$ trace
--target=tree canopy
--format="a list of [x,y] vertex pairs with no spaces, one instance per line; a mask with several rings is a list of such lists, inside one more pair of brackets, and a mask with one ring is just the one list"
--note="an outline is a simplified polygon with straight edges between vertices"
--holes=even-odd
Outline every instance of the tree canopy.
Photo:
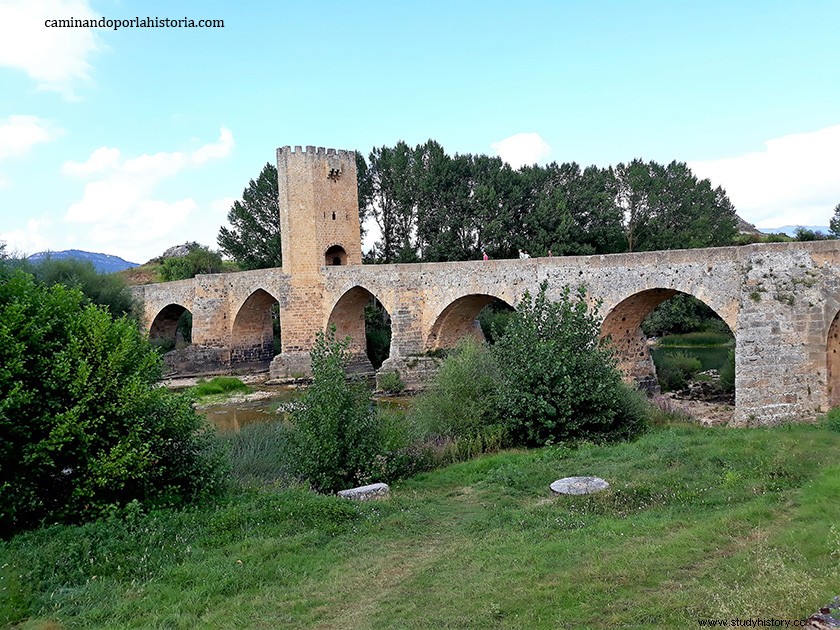
[[730,245],[737,232],[735,211],[724,190],[694,176],[686,164],[674,161],[667,165],[637,159],[613,168],[581,167],[575,163],[536,165],[513,170],[497,156],[447,154],[438,142],[430,140],[413,148],[401,141],[396,146],[374,148],[359,173],[360,202],[367,204],[366,214],[375,220],[382,236],[367,259],[377,262],[437,261],[479,259],[484,251],[492,258],[511,258],[521,249],[533,255],[571,255]]
[[230,210],[227,217],[231,227],[221,227],[217,240],[222,251],[236,261],[243,270],[280,267],[282,262],[278,199],[277,167],[267,162],[256,180],[251,180],[243,192],[241,201],[235,201]]

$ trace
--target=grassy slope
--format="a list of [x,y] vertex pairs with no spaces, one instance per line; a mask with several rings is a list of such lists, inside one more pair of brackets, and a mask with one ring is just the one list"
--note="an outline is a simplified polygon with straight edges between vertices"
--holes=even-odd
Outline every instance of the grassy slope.
[[[685,427],[662,428],[631,444],[501,453],[419,476],[396,486],[391,501],[358,505],[296,489],[243,492],[218,505],[78,528],[56,528],[21,536],[0,548],[0,618],[33,615],[20,627],[171,628],[455,628],[672,627],[695,626],[697,616],[798,618],[806,615],[838,593],[840,536],[834,524],[840,521],[839,434],[807,426],[763,430],[701,429]],[[596,473],[614,484],[608,492],[588,497],[551,497],[546,486],[559,476]]]

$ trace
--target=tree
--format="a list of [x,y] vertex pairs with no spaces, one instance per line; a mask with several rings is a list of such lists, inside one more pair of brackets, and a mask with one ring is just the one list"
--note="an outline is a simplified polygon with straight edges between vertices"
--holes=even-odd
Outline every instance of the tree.
[[819,230],[812,230],[799,225],[795,230],[794,240],[803,242],[824,240],[832,238]]
[[207,247],[194,242],[186,244],[189,250],[188,255],[164,259],[159,271],[161,280],[165,282],[192,278],[199,274],[209,274],[221,272],[223,264],[220,254]]
[[614,171],[616,179],[616,203],[624,216],[624,228],[628,251],[642,251],[720,246],[731,244],[737,232],[735,211],[724,190],[719,187],[714,190],[708,180],[698,180],[685,163],[673,161],[666,167],[651,161],[646,163],[637,158],[628,164],[619,164]]
[[840,203],[835,206],[832,218],[830,219],[829,228],[830,234],[836,238],[840,238]]
[[281,239],[278,198],[278,176],[276,166],[266,163],[256,181],[252,179],[243,191],[242,201],[235,201],[227,217],[232,228],[221,227],[217,240],[222,251],[238,263],[241,268],[247,270],[254,269],[280,267],[282,263]]
[[491,348],[501,372],[495,402],[498,418],[508,426],[515,442],[528,445],[543,445],[571,438],[588,438],[625,437],[639,431],[644,425],[644,405],[639,402],[637,394],[622,382],[613,353],[607,343],[601,339],[598,309],[589,309],[584,288],[580,287],[574,294],[567,286],[557,302],[550,301],[547,296],[547,282],[543,282],[537,295],[524,294],[503,335]]
[[31,272],[38,281],[46,286],[61,284],[71,288],[79,288],[91,303],[104,307],[115,317],[133,314],[135,305],[132,295],[122,277],[117,274],[101,274],[96,271],[91,261],[76,259],[54,259],[48,257],[31,266]]
[[181,504],[221,486],[221,461],[202,420],[193,410],[189,399],[155,385],[161,371],[160,358],[132,321],[124,318],[114,320],[105,310],[87,304],[81,291],[58,284],[48,288],[35,282],[33,277],[17,269],[0,284],[0,436],[0,532],[8,534],[46,522],[77,522],[94,518],[136,500],[147,507]]

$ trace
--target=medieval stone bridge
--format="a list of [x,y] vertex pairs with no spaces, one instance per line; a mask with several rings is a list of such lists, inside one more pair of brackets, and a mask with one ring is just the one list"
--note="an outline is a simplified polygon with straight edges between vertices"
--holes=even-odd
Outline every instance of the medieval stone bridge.
[[144,304],[144,322],[152,337],[174,338],[178,319],[186,310],[192,314],[191,362],[213,367],[232,367],[273,357],[272,305],[280,305],[281,353],[272,360],[271,377],[282,378],[306,374],[315,333],[335,324],[339,337],[350,336],[357,356],[365,357],[364,307],[376,297],[390,315],[392,335],[390,355],[381,370],[396,370],[409,379],[419,357],[430,350],[452,346],[464,335],[477,334],[475,319],[482,307],[499,299],[514,307],[525,290],[535,293],[546,280],[551,298],[557,298],[565,286],[585,285],[590,299],[601,301],[602,333],[611,336],[627,378],[643,383],[654,378],[654,369],[640,323],[661,302],[680,292],[695,296],[713,309],[730,327],[736,339],[736,405],[734,423],[756,425],[810,417],[840,402],[840,319],[840,242],[789,243],[592,256],[391,265],[361,265],[354,153],[285,147],[277,150],[284,268],[199,276],[191,280],[135,287],[135,294]]

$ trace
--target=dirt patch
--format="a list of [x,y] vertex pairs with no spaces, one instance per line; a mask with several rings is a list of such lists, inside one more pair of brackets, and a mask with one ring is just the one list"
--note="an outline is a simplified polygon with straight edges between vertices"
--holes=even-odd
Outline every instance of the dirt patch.
[[670,392],[659,396],[655,403],[666,411],[680,413],[693,419],[703,426],[721,426],[728,425],[734,418],[734,403],[724,402],[711,402],[681,397],[681,393]]

